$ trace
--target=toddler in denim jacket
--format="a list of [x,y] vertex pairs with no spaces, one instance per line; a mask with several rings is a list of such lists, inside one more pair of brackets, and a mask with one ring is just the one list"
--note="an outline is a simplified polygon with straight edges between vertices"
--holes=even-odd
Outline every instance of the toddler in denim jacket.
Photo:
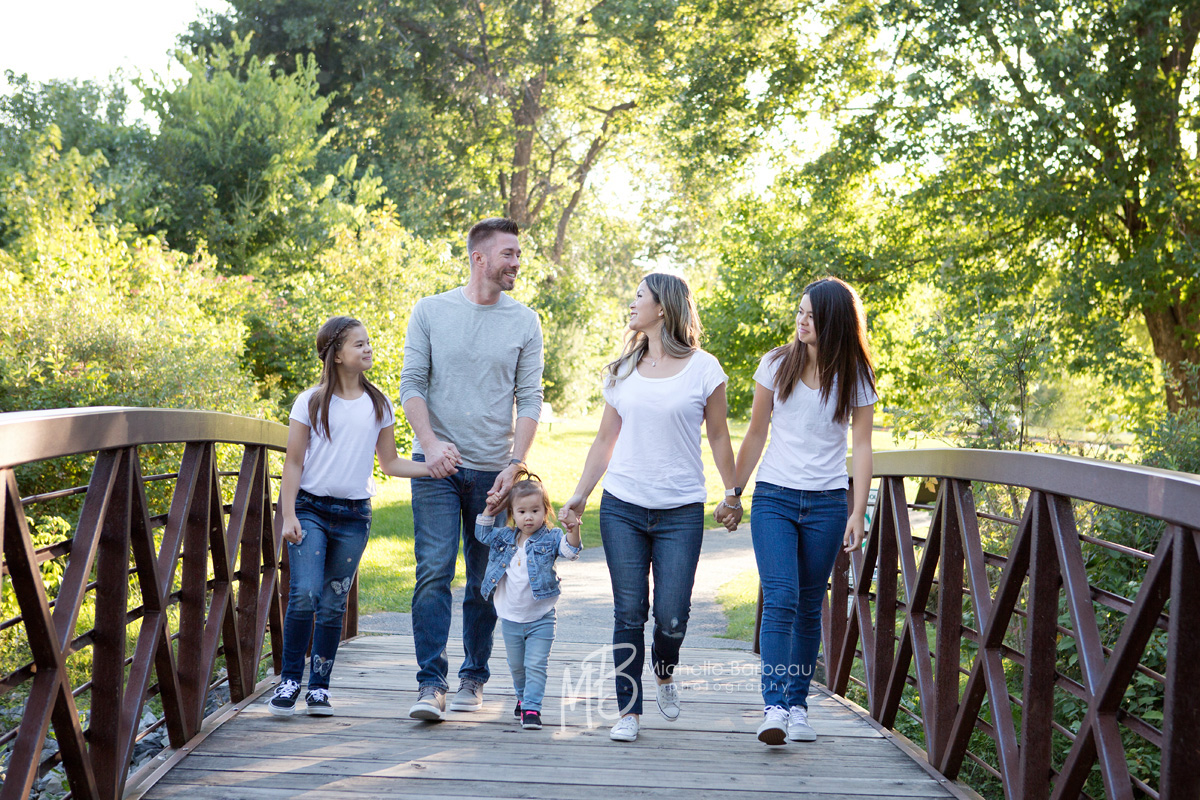
[[[560,583],[553,564],[560,555],[575,561],[581,550],[579,524],[569,525],[567,532],[547,526],[547,519],[554,523],[554,514],[546,489],[535,475],[515,483],[505,503],[489,499],[485,513],[477,516],[475,537],[490,548],[488,563],[481,588],[484,598],[492,597],[501,626],[517,697],[514,713],[525,729],[541,729],[540,715],[546,684],[548,659],[555,633],[555,604],[560,593]],[[509,526],[493,527],[496,515],[502,509],[506,509]]]

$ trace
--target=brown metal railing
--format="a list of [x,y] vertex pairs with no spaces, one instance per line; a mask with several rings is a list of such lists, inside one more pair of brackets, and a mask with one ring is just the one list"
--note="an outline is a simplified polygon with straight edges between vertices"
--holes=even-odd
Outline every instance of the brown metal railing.
[[[8,664],[0,681],[0,696],[24,699],[19,726],[0,732],[11,751],[0,800],[27,797],[37,779],[61,761],[74,798],[118,799],[124,790],[146,702],[158,697],[171,748],[183,748],[204,727],[208,691],[227,680],[231,702],[238,703],[263,688],[257,679],[265,658],[280,670],[288,566],[273,512],[269,453],[285,450],[288,428],[275,423],[212,412],[130,408],[87,408],[0,414],[0,501],[3,572],[19,613],[0,623],[0,631],[21,626],[32,657],[24,664]],[[61,488],[22,498],[17,476],[22,469],[71,457],[91,459],[87,487]],[[35,545],[25,508],[76,499],[74,533],[54,542]],[[181,453],[176,471],[144,478],[139,448],[173,443]],[[67,672],[70,659],[90,649],[91,675],[76,686]],[[53,725],[59,752],[44,757],[43,741]],[[44,575],[50,562],[56,565],[56,595],[51,598]],[[344,635],[356,633],[356,602],[350,603]],[[86,693],[91,708],[84,726],[76,699]],[[84,607],[95,617],[91,629],[79,631]],[[238,469],[220,470],[221,457],[239,460]],[[151,485],[166,507],[156,509],[146,490]],[[226,677],[215,677],[222,659]],[[270,653],[262,654],[269,634]]]
[[[882,727],[908,733],[935,771],[989,794],[1021,799],[1095,797],[1197,798],[1200,790],[1200,476],[1071,457],[1012,452],[930,450],[874,454],[879,490],[869,534],[862,550],[836,561],[824,616],[823,647],[826,682],[833,692],[859,701]],[[937,485],[931,505],[907,500],[906,480]],[[1141,529],[1145,549],[1110,533]]]

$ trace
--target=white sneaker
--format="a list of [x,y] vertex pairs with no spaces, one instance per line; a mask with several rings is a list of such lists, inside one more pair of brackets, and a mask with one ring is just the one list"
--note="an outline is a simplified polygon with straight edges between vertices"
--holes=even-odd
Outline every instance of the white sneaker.
[[610,730],[610,738],[615,741],[630,742],[636,741],[639,730],[639,720],[638,716],[631,714],[627,714],[620,719]]
[[781,706],[767,706],[764,710],[764,719],[757,731],[757,739],[769,745],[781,745],[786,744],[789,715],[788,710]]
[[794,706],[790,709],[787,727],[787,735],[789,740],[810,742],[815,741],[817,737],[815,731],[808,722],[806,709],[799,706]]
[[680,705],[678,688],[675,682],[656,685],[656,699],[657,705],[663,717],[670,721],[676,721],[680,715]]

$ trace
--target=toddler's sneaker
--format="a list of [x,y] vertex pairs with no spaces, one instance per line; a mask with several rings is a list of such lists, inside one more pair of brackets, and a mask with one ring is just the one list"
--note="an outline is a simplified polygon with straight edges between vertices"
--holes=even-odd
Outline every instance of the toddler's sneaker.
[[451,711],[477,711],[483,708],[483,684],[471,678],[462,678],[458,690],[449,706]]
[[767,706],[764,710],[764,719],[757,731],[757,738],[764,743],[770,745],[782,745],[786,743],[789,714],[788,710],[781,706]]
[[522,718],[522,703],[518,700],[515,707],[513,711],[513,717],[519,720]]
[[286,678],[275,688],[273,696],[267,705],[271,714],[281,716],[288,716],[293,714],[301,686],[295,681]]
[[330,694],[328,690],[323,688],[318,688],[314,689],[309,689],[305,696],[307,708],[307,714],[315,716],[331,716],[335,713],[330,702]]
[[636,715],[630,714],[626,714],[610,729],[610,738],[615,741],[628,742],[632,742],[636,741],[639,730],[639,719]]
[[787,728],[788,738],[793,741],[815,741],[817,737],[815,731],[808,722],[807,711],[804,707],[794,706],[790,709]]
[[663,717],[672,722],[677,720],[680,715],[680,705],[678,687],[674,682],[656,685],[656,699],[657,705]]
[[410,709],[409,714],[410,718],[434,722],[443,720],[445,715],[445,691],[436,685],[426,685],[419,688],[419,694],[417,702]]
[[543,728],[539,711],[531,710],[526,710],[522,712],[522,728],[529,730],[539,730]]

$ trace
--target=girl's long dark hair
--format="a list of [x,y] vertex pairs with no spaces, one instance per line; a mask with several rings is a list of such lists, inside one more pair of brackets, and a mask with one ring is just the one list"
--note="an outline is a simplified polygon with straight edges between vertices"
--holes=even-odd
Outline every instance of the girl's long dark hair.
[[[320,381],[308,402],[308,415],[315,433],[329,440],[329,408],[337,375],[335,357],[345,342],[348,333],[358,327],[365,327],[356,319],[344,316],[335,316],[326,321],[318,331],[316,339],[317,353],[322,362]],[[365,375],[360,375],[361,385],[372,401],[377,422],[383,421],[387,408],[387,401],[384,393],[368,380]]]
[[[849,421],[859,385],[863,383],[875,390],[874,367],[867,338],[865,315],[860,298],[852,288],[840,279],[829,277],[810,283],[802,293],[808,296],[812,311],[812,323],[817,335],[817,370],[822,403],[828,403],[836,378],[838,395],[834,400],[833,420],[842,423]],[[780,402],[786,401],[796,387],[807,364],[808,346],[801,342],[797,333],[791,342],[772,351],[769,357],[777,364],[775,383]]]

